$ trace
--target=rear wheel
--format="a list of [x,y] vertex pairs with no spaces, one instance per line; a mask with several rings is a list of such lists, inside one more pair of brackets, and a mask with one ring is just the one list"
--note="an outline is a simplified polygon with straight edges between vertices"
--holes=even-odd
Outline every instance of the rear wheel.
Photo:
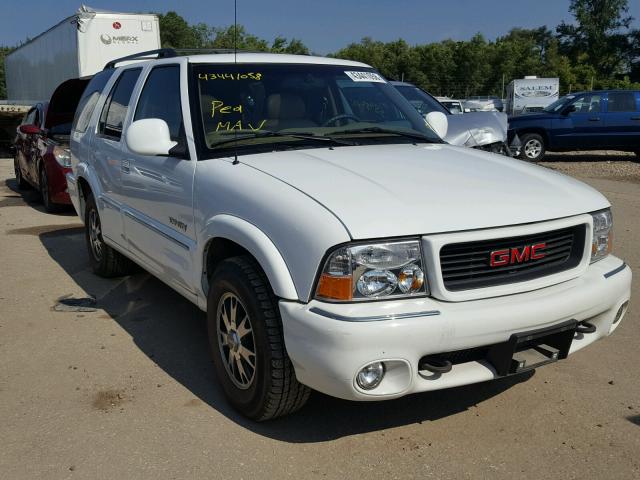
[[546,149],[545,146],[545,141],[541,135],[533,133],[523,134],[521,141],[522,143],[521,158],[528,161],[535,162],[540,161],[544,157]]
[[14,167],[16,182],[19,190],[24,190],[28,189],[30,185],[28,183],[24,178],[22,175],[22,172],[18,162],[17,158],[14,158]]
[[89,256],[93,271],[97,275],[108,278],[127,275],[135,270],[135,266],[133,262],[111,247],[104,242],[102,234],[102,227],[98,210],[93,195],[89,194],[86,200],[85,219],[85,234]]
[[222,262],[212,275],[207,307],[208,337],[215,370],[227,398],[234,408],[247,417],[259,421],[267,420],[294,412],[303,406],[310,393],[309,388],[299,383],[285,348],[281,321],[277,300],[264,273],[256,262],[250,257],[243,256],[228,259]]

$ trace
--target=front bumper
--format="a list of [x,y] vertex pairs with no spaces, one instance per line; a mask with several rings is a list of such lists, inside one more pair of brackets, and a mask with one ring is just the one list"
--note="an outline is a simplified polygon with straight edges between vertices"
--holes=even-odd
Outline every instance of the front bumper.
[[67,173],[71,172],[71,168],[60,167],[55,160],[52,160],[47,163],[47,177],[51,201],[56,204],[71,205],[72,203],[67,187],[67,182],[66,177]]
[[[580,277],[552,286],[529,292],[493,298],[460,302],[444,302],[429,298],[355,304],[331,304],[315,301],[305,304],[282,300],[280,304],[286,347],[294,366],[298,380],[312,388],[332,396],[353,400],[378,400],[395,398],[411,393],[442,389],[494,379],[499,377],[492,365],[484,360],[454,364],[451,372],[440,375],[418,370],[418,362],[423,356],[484,346],[507,341],[512,334],[555,325],[573,319],[580,321],[587,320],[597,327],[594,333],[576,335],[571,345],[572,353],[612,333],[621,322],[612,323],[619,309],[630,298],[632,271],[618,258],[610,256],[589,266]],[[374,361],[387,361],[387,374],[376,390],[364,391],[355,382],[357,371]]]

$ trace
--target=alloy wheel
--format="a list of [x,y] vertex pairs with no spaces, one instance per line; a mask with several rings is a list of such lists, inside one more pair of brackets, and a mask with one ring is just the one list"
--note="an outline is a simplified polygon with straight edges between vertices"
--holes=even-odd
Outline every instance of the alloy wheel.
[[532,159],[537,159],[542,152],[542,148],[543,148],[542,144],[539,140],[535,139],[531,139],[527,141],[524,147],[524,151],[527,158]]
[[101,226],[99,217],[98,212],[93,208],[89,213],[89,232],[90,242],[92,253],[96,261],[100,262],[102,258],[102,243]]
[[230,292],[226,292],[221,297],[218,303],[216,318],[218,345],[225,369],[230,379],[236,387],[243,390],[248,389],[255,380],[256,372],[256,353],[255,340],[250,318],[245,307],[237,296]]

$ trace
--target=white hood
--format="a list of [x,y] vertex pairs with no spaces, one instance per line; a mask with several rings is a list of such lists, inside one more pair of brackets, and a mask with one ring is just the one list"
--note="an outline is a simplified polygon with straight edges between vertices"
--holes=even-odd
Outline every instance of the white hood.
[[344,224],[353,239],[364,239],[405,236],[521,224],[565,217],[606,208],[610,204],[599,192],[576,180],[548,169],[498,155],[447,145],[394,145],[324,148],[240,156],[240,161],[288,184],[314,199],[336,215]]

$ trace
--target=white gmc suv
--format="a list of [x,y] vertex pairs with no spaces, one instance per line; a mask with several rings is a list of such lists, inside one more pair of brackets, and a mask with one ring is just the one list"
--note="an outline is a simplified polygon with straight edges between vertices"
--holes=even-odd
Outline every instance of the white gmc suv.
[[365,64],[330,58],[248,53],[181,56],[164,49],[151,59],[110,65],[91,80],[78,106],[71,136],[72,170],[67,179],[69,192],[85,226],[92,267],[99,276],[125,275],[135,262],[207,312],[209,342],[217,375],[228,400],[244,415],[261,421],[300,409],[313,389],[344,399],[370,401],[491,380],[562,359],[614,331],[624,316],[630,295],[631,270],[611,253],[612,217],[607,199],[590,187],[556,172],[509,158],[445,144],[419,114],[380,74]]

